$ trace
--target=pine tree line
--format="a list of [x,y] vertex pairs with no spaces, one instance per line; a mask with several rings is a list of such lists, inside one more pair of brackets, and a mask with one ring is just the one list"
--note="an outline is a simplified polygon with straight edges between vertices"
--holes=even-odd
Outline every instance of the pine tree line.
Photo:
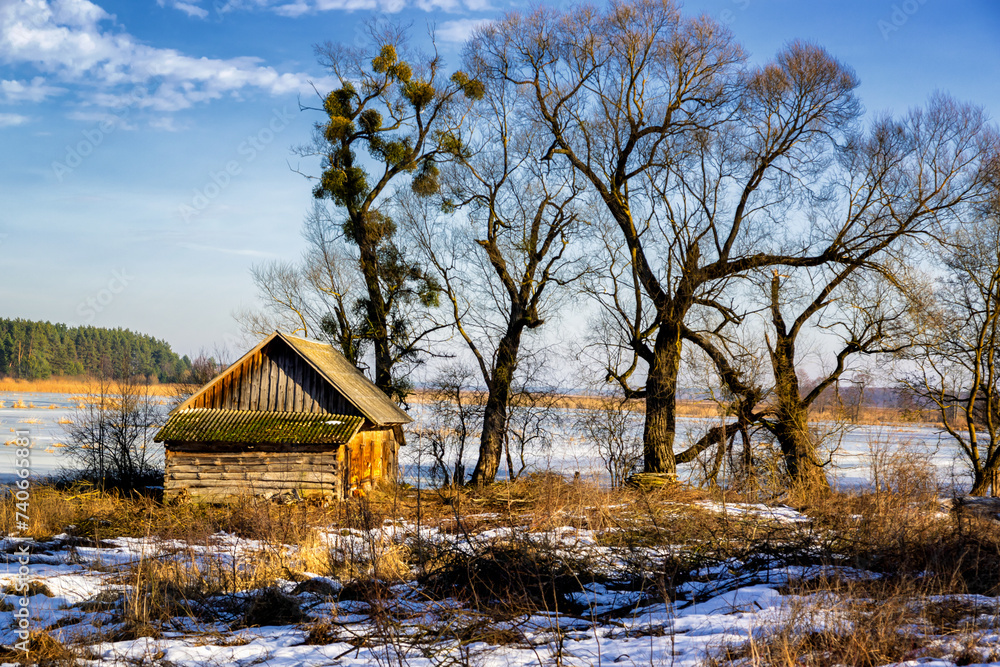
[[161,382],[183,381],[191,373],[191,361],[187,356],[179,357],[166,342],[147,335],[120,328],[112,329],[89,326],[72,327],[58,323],[28,321],[19,319],[0,319],[0,376],[28,379],[43,379],[55,376],[100,375],[102,360],[114,360],[128,354],[137,371],[156,378]]

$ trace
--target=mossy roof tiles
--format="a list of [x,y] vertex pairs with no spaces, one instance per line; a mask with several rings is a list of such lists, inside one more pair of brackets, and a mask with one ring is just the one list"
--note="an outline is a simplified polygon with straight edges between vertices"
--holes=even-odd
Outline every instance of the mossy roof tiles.
[[222,442],[257,444],[299,444],[303,443],[332,444],[346,443],[358,432],[364,420],[361,416],[347,416],[322,413],[268,412],[193,408],[175,411],[155,437],[155,441]]

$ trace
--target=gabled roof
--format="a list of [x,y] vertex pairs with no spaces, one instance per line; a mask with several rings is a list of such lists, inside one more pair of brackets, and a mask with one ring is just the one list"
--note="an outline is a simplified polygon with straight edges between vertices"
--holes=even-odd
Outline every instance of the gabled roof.
[[300,353],[318,372],[329,380],[345,398],[353,404],[371,421],[379,425],[411,423],[412,419],[345,357],[329,344],[287,335],[275,332],[284,340]]
[[154,436],[154,441],[229,442],[252,444],[292,444],[305,443],[338,444],[347,443],[360,429],[364,420],[361,416],[346,416],[321,413],[264,412],[194,408],[174,412],[160,431]]
[[359,370],[329,344],[300,338],[275,331],[223,372],[176,408],[174,413],[189,409],[196,398],[231,374],[248,358],[276,339],[278,339],[301,356],[308,364],[349,402],[353,405],[370,421],[377,425],[392,425],[409,423],[413,420]]

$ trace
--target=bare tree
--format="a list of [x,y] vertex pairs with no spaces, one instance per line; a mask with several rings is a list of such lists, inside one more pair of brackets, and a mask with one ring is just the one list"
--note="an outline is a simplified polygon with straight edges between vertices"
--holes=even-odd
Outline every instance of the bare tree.
[[547,346],[529,351],[522,351],[519,357],[516,379],[512,385],[506,423],[503,435],[503,450],[508,472],[508,480],[516,480],[529,469],[529,461],[532,456],[537,457],[551,452],[557,431],[563,420],[562,411],[559,407],[559,392],[551,380],[554,376],[552,360],[558,353]]
[[642,459],[642,444],[641,421],[633,408],[620,391],[606,390],[593,395],[599,405],[588,409],[581,410],[576,419],[575,427],[597,452],[603,462],[613,488],[620,488],[631,475],[641,469]]
[[216,346],[213,353],[209,353],[203,347],[197,356],[191,363],[191,370],[186,372],[182,377],[182,381],[176,384],[171,394],[170,409],[176,408],[206,384],[215,378],[229,366],[232,360],[232,352],[224,346]]
[[137,368],[130,358],[124,357],[116,361],[104,360],[101,373],[68,427],[67,455],[79,466],[78,473],[102,486],[131,490],[154,481],[163,463],[155,455],[153,439],[156,429],[162,425],[164,416],[159,397],[151,393],[148,379],[137,372]]
[[934,300],[927,303],[923,313],[925,330],[921,345],[915,348],[911,357],[920,367],[915,374],[902,380],[906,387],[923,401],[934,406],[945,430],[957,444],[972,472],[972,495],[1000,494],[1000,355],[1000,219],[995,209],[988,215],[956,228],[943,260],[945,275],[936,291]]
[[[761,422],[779,443],[787,472],[795,482],[826,488],[827,483],[817,451],[816,431],[807,424],[811,407],[827,389],[846,379],[851,382],[853,421],[857,421],[871,377],[850,362],[863,356],[900,354],[912,341],[914,301],[922,288],[920,278],[906,267],[914,260],[905,252],[913,239],[933,238],[983,202],[989,191],[989,165],[997,138],[981,109],[935,95],[926,108],[910,111],[902,120],[880,119],[867,134],[851,135],[849,143],[841,147],[821,195],[808,202],[812,233],[834,248],[837,257],[818,267],[791,267],[786,277],[775,268],[764,290],[769,318],[765,336],[773,378],[773,399],[760,413]],[[809,392],[800,391],[799,340],[804,331],[822,331],[833,360]]]
[[[474,107],[468,132],[473,138],[443,174],[444,214],[410,200],[408,225],[446,295],[450,321],[475,360],[487,391],[478,459],[471,481],[478,486],[490,483],[496,478],[504,452],[514,391],[527,333],[538,331],[553,312],[565,286],[577,279],[585,269],[579,250],[571,247],[581,224],[580,187],[572,171],[542,162],[539,133],[516,111],[519,91],[507,82],[498,79],[485,86],[483,99]],[[531,391],[520,398],[531,398]]]
[[[329,342],[357,366],[362,365],[368,342],[364,335],[364,283],[358,268],[357,252],[345,238],[342,229],[327,207],[317,202],[303,224],[302,235],[307,245],[299,262],[273,261],[253,265],[251,273],[264,309],[257,311],[244,309],[236,315],[244,331],[259,336],[268,334],[277,329]],[[398,308],[406,308],[410,300],[403,298],[396,301]],[[405,312],[405,318],[419,318],[415,312]],[[391,289],[405,289],[407,285],[396,283]]]
[[[865,391],[873,379],[870,373],[851,367],[851,359],[861,356],[897,354],[910,343],[909,302],[899,289],[908,287],[903,266],[881,273],[874,271],[860,272],[858,266],[834,264],[823,268],[799,285],[798,294],[789,298],[790,282],[775,272],[768,285],[770,331],[764,333],[773,379],[771,401],[760,409],[759,420],[779,444],[787,476],[796,484],[816,490],[829,488],[823,467],[827,463],[818,452],[822,439],[841,430],[836,428],[821,431],[810,424],[810,411],[828,389],[846,377],[855,385],[857,399],[852,417],[857,422]],[[822,332],[826,348],[833,354],[833,365],[825,371],[805,390],[799,381],[802,360],[799,350],[803,331]],[[785,316],[794,304],[800,307],[789,317]]]
[[[838,215],[810,221],[809,212],[857,164],[838,160],[843,148],[857,140],[861,107],[853,92],[859,83],[853,72],[817,46],[795,42],[759,68],[745,66],[742,51],[725,28],[707,18],[685,19],[668,0],[614,0],[605,11],[587,7],[564,13],[542,8],[528,15],[513,14],[480,30],[470,48],[470,63],[488,79],[502,79],[531,91],[525,104],[537,124],[546,128],[552,141],[545,157],[570,165],[589,183],[618,228],[618,241],[608,248],[621,270],[601,300],[622,328],[619,338],[632,357],[607,371],[629,397],[645,399],[644,464],[646,472],[674,472],[677,381],[684,343],[695,344],[718,363],[727,359],[714,334],[727,325],[740,323],[744,313],[734,305],[733,285],[747,275],[772,267],[804,268],[860,261],[905,233],[918,233],[935,218],[914,207],[886,216]],[[926,180],[925,197],[905,200],[913,206],[935,207],[959,195],[975,174],[980,136],[939,139],[938,145],[956,151],[941,157],[942,174],[925,159],[926,172],[909,173],[921,160],[911,159],[895,165],[899,180]],[[747,393],[746,406],[754,405],[761,388],[741,382],[736,368],[719,367],[734,394]],[[913,135],[889,121],[877,124],[875,132],[904,133],[901,151]],[[913,150],[934,149],[935,137],[928,137]],[[886,153],[891,167],[898,154]],[[695,323],[713,323],[699,331]]]
[[477,371],[458,362],[441,368],[432,382],[427,394],[430,400],[428,407],[429,415],[422,425],[417,443],[426,443],[426,450],[432,461],[431,479],[445,486],[462,487],[466,481],[466,456],[478,434],[485,397],[484,392],[476,386]]
[[[263,307],[259,310],[245,308],[234,314],[244,333],[262,337],[278,329],[328,342],[359,368],[364,368],[371,359],[372,343],[367,317],[364,279],[358,268],[357,250],[345,236],[341,224],[336,221],[327,207],[317,204],[307,217],[301,232],[307,246],[299,262],[273,261],[253,265],[251,273]],[[428,315],[428,308],[437,300],[422,297],[414,291],[410,274],[385,272],[382,282],[386,302],[392,305],[389,334],[392,366],[396,375],[397,399],[410,390],[408,378],[413,368],[425,358],[433,334],[443,328]]]
[[[859,106],[851,93],[857,82],[851,72],[817,48],[795,43],[763,68],[743,68],[743,52],[723,27],[706,19],[684,19],[672,3],[652,0],[614,1],[604,13],[587,7],[561,15],[543,8],[528,16],[514,14],[480,32],[472,43],[473,58],[486,77],[498,77],[531,90],[531,110],[537,122],[548,129],[552,143],[545,157],[565,160],[589,182],[619,228],[629,272],[622,288],[633,296],[634,313],[621,313],[634,362],[608,371],[630,397],[645,398],[644,465],[646,472],[674,472],[677,380],[689,313],[696,307],[714,308],[726,315],[726,306],[712,297],[715,286],[734,276],[771,264],[818,265],[832,258],[829,252],[808,253],[780,248],[772,233],[778,212],[802,178],[810,176],[836,136],[858,116]],[[632,386],[640,362],[646,369],[643,387]]]

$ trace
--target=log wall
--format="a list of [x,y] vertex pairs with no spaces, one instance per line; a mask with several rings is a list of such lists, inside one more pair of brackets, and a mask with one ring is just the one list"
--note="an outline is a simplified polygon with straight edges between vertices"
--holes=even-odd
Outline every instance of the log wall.
[[381,478],[395,480],[398,473],[398,446],[393,429],[370,429],[360,431],[345,447],[313,444],[248,446],[231,443],[166,442],[164,497],[170,499],[185,491],[196,500],[217,501],[248,494],[268,496],[297,492],[301,495],[324,495],[339,499],[369,488]]
[[272,342],[247,359],[193,401],[190,407],[235,410],[322,413],[345,415],[362,415],[353,405],[312,368],[308,362],[285,345]]
[[344,498],[344,446],[332,447],[324,451],[304,451],[288,448],[284,451],[261,451],[257,449],[237,451],[212,451],[206,448],[198,452],[194,443],[185,443],[183,452],[169,446],[166,450],[164,490],[165,499],[173,498],[184,490],[195,500],[216,501],[248,494],[268,496],[297,492],[301,495],[324,495],[340,499]]

